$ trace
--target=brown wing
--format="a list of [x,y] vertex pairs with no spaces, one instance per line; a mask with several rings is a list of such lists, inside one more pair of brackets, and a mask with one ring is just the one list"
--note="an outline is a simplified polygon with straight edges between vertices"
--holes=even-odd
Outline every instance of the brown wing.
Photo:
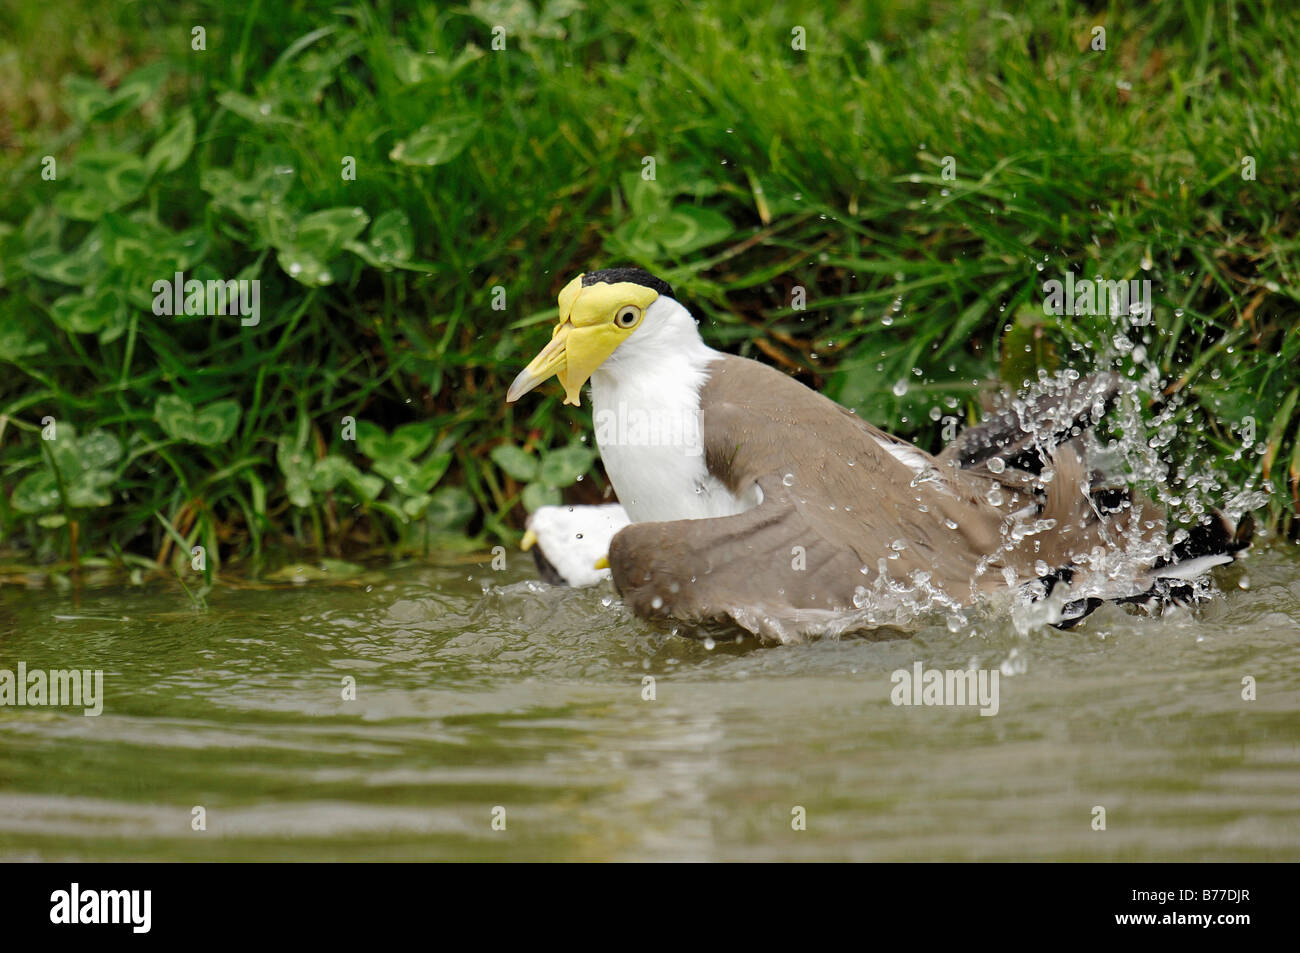
[[[614,536],[609,556],[614,582],[625,601],[639,614],[691,621],[731,618],[754,630],[754,617],[798,618],[818,610],[847,611],[875,588],[921,583],[940,589],[961,605],[970,602],[976,590],[1002,581],[996,571],[972,580],[982,557],[998,553],[1001,521],[1013,495],[1007,492],[1001,508],[983,498],[992,483],[962,472],[878,431],[838,405],[769,367],[740,358],[724,357],[715,363],[701,397],[707,468],[738,495],[756,484],[762,491],[762,503],[741,515],[714,519],[634,524]],[[909,461],[900,460],[880,440],[907,451]]]

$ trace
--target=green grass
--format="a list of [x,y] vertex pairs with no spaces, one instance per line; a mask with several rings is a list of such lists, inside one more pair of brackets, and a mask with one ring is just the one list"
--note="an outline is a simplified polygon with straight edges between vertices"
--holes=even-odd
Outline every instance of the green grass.
[[[0,534],[11,561],[154,565],[203,544],[210,568],[290,555],[424,552],[514,539],[527,503],[598,498],[603,486],[586,412],[560,407],[555,386],[511,409],[502,402],[507,382],[544,341],[558,290],[579,271],[634,261],[669,279],[701,319],[710,344],[777,364],[886,427],[934,449],[940,435],[929,408],[975,417],[984,381],[1069,362],[1083,369],[1110,358],[1111,320],[1044,318],[1042,281],[1060,274],[1152,279],[1157,307],[1144,344],[1180,407],[1179,456],[1222,470],[1231,486],[1269,479],[1271,522],[1294,535],[1300,465],[1297,200],[1300,189],[1300,24],[1286,3],[1079,6],[1039,0],[990,13],[978,2],[853,4],[605,3],[338,4],[42,4],[15,4],[0,13],[12,45],[0,52],[6,118],[0,167]],[[179,269],[197,278],[259,278],[262,319],[154,316],[151,283]],[[1106,27],[1106,51],[1090,49],[1094,26]],[[206,29],[206,51],[189,47],[194,25]],[[505,25],[506,50],[491,50],[494,25]],[[57,159],[57,180],[42,179],[43,156]],[[41,440],[43,418],[54,418],[56,441]],[[806,31],[806,51],[791,48],[794,27]],[[794,288],[806,288],[806,310],[791,307]],[[1241,452],[1246,417],[1259,436]]]

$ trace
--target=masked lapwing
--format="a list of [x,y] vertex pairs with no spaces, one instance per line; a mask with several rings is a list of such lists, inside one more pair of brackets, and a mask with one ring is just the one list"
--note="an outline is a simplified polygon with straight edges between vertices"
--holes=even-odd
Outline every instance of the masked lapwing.
[[505,399],[512,403],[554,375],[563,387],[566,404],[579,405],[581,388],[590,380],[595,438],[610,482],[630,522],[609,541],[607,563],[621,598],[639,615],[691,623],[729,619],[767,638],[789,641],[808,634],[861,628],[917,606],[962,609],[1001,589],[1057,601],[1053,624],[1070,625],[1106,600],[1178,599],[1211,567],[1227,562],[1248,543],[1251,528],[1214,517],[1170,546],[1162,506],[1090,469],[1081,435],[1100,420],[1116,398],[1118,379],[1109,374],[1062,380],[1058,388],[961,434],[938,456],[888,434],[771,366],[711,349],[669,284],[638,268],[617,268],[581,274],[562,289],[552,339],[514,380]]
[[540,577],[547,583],[575,587],[592,586],[610,578],[611,574],[605,563],[611,542],[615,534],[630,523],[628,515],[619,503],[596,505],[548,505],[540,507],[529,515],[521,548],[532,553]]

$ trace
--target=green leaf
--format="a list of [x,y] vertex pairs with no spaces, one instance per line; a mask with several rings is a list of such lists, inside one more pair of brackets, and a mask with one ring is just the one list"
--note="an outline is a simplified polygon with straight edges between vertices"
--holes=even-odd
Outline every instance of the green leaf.
[[538,473],[538,478],[542,483],[555,487],[566,487],[574,483],[588,471],[595,457],[595,453],[588,447],[581,443],[575,442],[563,448],[547,452],[543,457]]
[[134,69],[123,79],[114,92],[116,98],[127,105],[128,110],[144,104],[158,94],[171,71],[171,67],[166,60],[159,60]]
[[106,488],[112,484],[116,477],[113,473],[102,470],[87,470],[73,479],[66,482],[66,488],[68,503],[71,507],[80,508],[107,506],[112,502],[112,497]]
[[59,508],[60,502],[56,478],[53,472],[46,467],[26,476],[13,491],[10,502],[14,509],[23,513],[34,514],[46,512]]
[[476,116],[463,114],[450,116],[426,124],[405,140],[398,143],[390,152],[390,159],[407,165],[434,166],[449,162],[462,152],[472,141],[480,126],[480,121]]
[[450,531],[461,529],[475,513],[476,507],[472,498],[466,490],[460,487],[446,487],[433,494],[428,505],[427,514],[428,522],[436,528]]
[[416,485],[417,475],[417,467],[413,462],[399,457],[377,459],[373,465],[373,470],[387,479],[401,492],[405,494],[420,494],[423,490]]
[[144,162],[132,154],[108,151],[85,153],[72,162],[69,175],[70,189],[55,197],[55,207],[68,217],[81,220],[95,221],[105,214],[135,201],[143,195],[146,179]]
[[413,519],[419,518],[425,512],[432,501],[432,497],[427,494],[421,494],[416,496],[410,497],[402,501],[401,509],[405,514]]
[[290,501],[293,505],[304,508],[310,506],[312,501],[310,482],[312,463],[305,452],[297,448],[289,436],[281,436],[277,442],[277,461],[281,471],[284,475],[286,488]]
[[269,209],[279,206],[293,183],[292,167],[268,164],[260,167],[252,177],[246,180],[237,177],[225,168],[205,168],[200,174],[200,187],[211,196],[213,206],[228,210],[246,221],[262,223],[266,219]]
[[58,248],[66,220],[56,215],[51,215],[47,206],[38,206],[25,219],[20,233],[23,241],[29,249]]
[[114,105],[114,98],[111,92],[99,84],[84,77],[73,75],[63,77],[61,85],[64,96],[62,104],[65,110],[79,123],[88,124],[107,111]]
[[267,97],[255,99],[231,89],[220,94],[217,98],[217,102],[226,109],[256,125],[264,126],[277,125],[295,125],[294,120],[279,113],[278,110],[281,104],[277,101]]
[[431,490],[446,472],[451,460],[451,453],[433,454],[421,465],[400,457],[388,457],[377,459],[374,464],[374,470],[384,476],[402,493],[408,495],[424,494]]
[[91,283],[103,272],[102,243],[98,228],[90,233],[78,248],[65,254],[56,246],[49,246],[32,251],[22,261],[23,267],[31,273],[44,279],[62,284],[82,287]]
[[537,478],[539,466],[538,460],[518,446],[510,444],[504,444],[493,448],[489,455],[492,461],[501,469],[514,479],[521,482],[528,482]]
[[304,217],[298,224],[292,245],[323,259],[328,259],[340,251],[344,243],[356,238],[365,228],[371,219],[361,207],[337,207],[314,212]]
[[51,305],[51,318],[57,326],[70,333],[83,334],[98,333],[106,329],[124,328],[128,319],[126,304],[113,289],[104,288],[93,294],[62,296]]
[[524,487],[521,498],[526,510],[531,513],[544,506],[561,504],[561,494],[557,488],[540,483],[531,483]]
[[664,226],[656,231],[655,238],[667,251],[680,256],[716,244],[729,238],[735,230],[731,222],[721,213],[713,209],[694,206],[682,206],[675,209]]
[[644,221],[659,213],[667,214],[670,210],[670,198],[663,186],[657,179],[646,179],[635,173],[628,173],[621,178],[623,191],[634,219]]
[[278,248],[277,259],[282,269],[300,283],[309,287],[318,287],[331,284],[334,280],[335,276],[328,266],[327,262],[311,252],[297,246],[287,245]]
[[239,421],[241,410],[238,404],[231,400],[217,401],[199,411],[177,395],[167,395],[158,399],[155,405],[155,418],[166,433],[173,438],[205,446],[215,446],[228,440],[234,433]]
[[445,474],[452,460],[452,454],[448,452],[434,452],[419,467],[415,476],[415,484],[426,492],[430,491],[441,479]]
[[387,435],[379,426],[368,421],[358,421],[357,426],[357,445],[361,452],[373,460],[392,459],[410,460],[424,451],[432,441],[435,432],[431,423],[417,422],[398,427],[391,435]]
[[117,437],[100,428],[75,439],[75,451],[82,467],[88,470],[99,470],[111,468],[122,458],[122,446]]
[[16,364],[23,358],[43,353],[47,350],[48,343],[34,339],[28,330],[16,323],[10,323],[6,320],[0,320],[0,360]]
[[328,455],[311,465],[307,481],[311,489],[317,492],[327,492],[333,490],[338,484],[347,480],[351,472],[356,470],[355,466],[349,461],[339,455]]
[[291,237],[275,240],[280,265],[292,278],[307,286],[324,286],[332,283],[337,276],[329,266],[329,261],[364,230],[370,218],[360,207],[337,207],[319,211],[306,216],[296,226]]
[[166,61],[160,60],[141,67],[126,76],[115,90],[110,91],[94,81],[78,76],[66,76],[62,83],[64,96],[63,105],[67,112],[80,123],[105,122],[118,117],[148,101],[158,93],[170,70]]
[[373,502],[384,489],[384,482],[380,477],[370,474],[363,474],[357,469],[354,476],[350,476],[349,483],[356,493],[366,502]]
[[483,50],[471,43],[460,50],[453,60],[430,53],[418,54],[403,46],[396,46],[392,51],[394,74],[404,85],[414,85],[434,79],[452,79],[469,64],[481,58],[484,54]]
[[[154,281],[160,278],[170,280],[176,271],[186,272],[206,256],[208,245],[206,229],[199,227],[179,233],[163,226],[142,211],[128,215],[108,213],[100,220],[99,233],[103,243],[103,257],[108,264],[133,271],[151,273]],[[145,289],[152,301],[152,280]]]
[[[334,490],[342,483],[346,483],[363,501],[370,502],[383,490],[384,484],[378,477],[362,474],[353,463],[338,455],[328,455],[310,465],[306,479],[310,490],[321,493]],[[303,462],[296,462],[289,465],[301,468]],[[298,469],[295,475],[300,477],[303,469]]]
[[405,212],[399,209],[390,209],[377,217],[371,227],[367,243],[349,242],[345,247],[357,254],[373,267],[386,268],[395,263],[408,261],[414,252],[414,240],[410,222]]
[[193,148],[196,128],[193,116],[189,111],[184,111],[174,125],[155,142],[148,152],[145,159],[146,175],[151,178],[159,171],[173,171],[181,167],[185,162]]
[[[115,436],[105,430],[95,430],[79,437],[72,425],[64,424],[57,429],[57,438],[50,442],[51,457],[63,479],[68,505],[78,508],[106,506],[113,501],[108,489],[118,477],[112,469],[122,458],[122,445]],[[15,490],[11,501],[16,510],[29,513],[47,512],[61,505],[56,474],[47,466],[40,471],[28,475]]]

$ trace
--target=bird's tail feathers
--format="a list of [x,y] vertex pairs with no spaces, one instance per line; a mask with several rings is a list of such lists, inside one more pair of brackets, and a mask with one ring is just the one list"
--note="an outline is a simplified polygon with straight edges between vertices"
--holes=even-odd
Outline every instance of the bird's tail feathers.
[[[1239,553],[1248,548],[1254,534],[1254,519],[1249,513],[1234,524],[1222,513],[1214,512],[1203,522],[1187,531],[1186,536],[1172,546],[1168,554],[1157,559],[1150,569],[1127,582],[1117,581],[1110,591],[1104,588],[1067,599],[1060,607],[1060,618],[1052,623],[1058,629],[1070,629],[1107,602],[1123,605],[1140,605],[1158,609],[1166,606],[1195,604],[1204,594],[1198,583],[1210,569],[1233,562]],[[1062,584],[1070,586],[1079,578],[1075,567],[1067,566],[1039,578],[1041,588],[1038,598],[1049,596]]]

